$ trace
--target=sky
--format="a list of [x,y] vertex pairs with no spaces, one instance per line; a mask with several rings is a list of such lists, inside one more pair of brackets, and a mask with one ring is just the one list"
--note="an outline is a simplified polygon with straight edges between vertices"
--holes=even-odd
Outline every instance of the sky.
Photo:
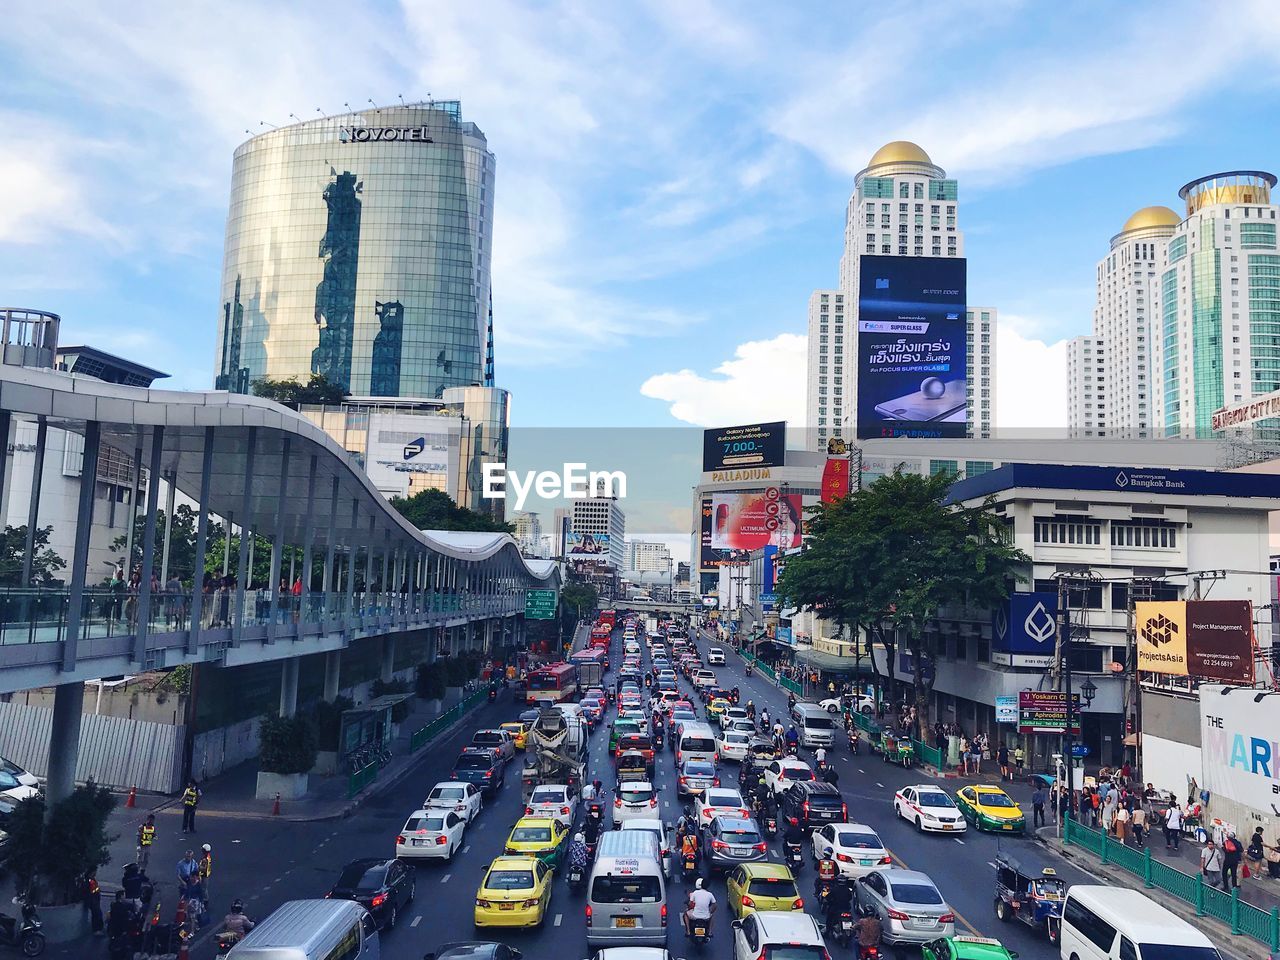
[[233,149],[251,134],[353,105],[454,97],[485,133],[497,160],[493,269],[497,383],[511,391],[513,427],[661,428],[803,418],[806,304],[811,289],[836,285],[845,210],[855,175],[883,142],[913,139],[959,183],[959,224],[967,239],[969,304],[997,308],[997,428],[1064,424],[1065,338],[1091,331],[1095,265],[1129,214],[1150,203],[1174,206],[1182,183],[1219,170],[1280,168],[1273,103],[1280,74],[1280,19],[1266,2],[1043,3],[992,0],[870,5],[827,2],[767,5],[698,0],[297,3],[9,0],[0,37],[0,119],[9,135],[0,159],[0,301],[62,314],[64,341],[84,341],[170,372],[175,388],[211,388],[223,237]]

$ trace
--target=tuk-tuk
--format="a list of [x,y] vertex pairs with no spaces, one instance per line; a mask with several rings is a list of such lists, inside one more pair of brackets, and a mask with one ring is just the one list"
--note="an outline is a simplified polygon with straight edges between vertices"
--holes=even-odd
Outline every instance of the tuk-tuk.
[[630,781],[641,781],[652,782],[652,777],[654,770],[653,763],[645,757],[643,752],[636,750],[626,750],[619,755],[617,763],[617,780],[619,784]]
[[1055,944],[1059,941],[1062,909],[1066,896],[1066,884],[1050,866],[1037,871],[1027,867],[1008,854],[1000,853],[996,859],[996,895],[994,905],[997,916],[1003,923],[1015,918],[1033,927],[1043,928],[1050,942]]
[[914,746],[911,738],[888,730],[881,731],[879,747],[884,762],[891,762],[901,764],[904,768],[912,766],[914,759]]

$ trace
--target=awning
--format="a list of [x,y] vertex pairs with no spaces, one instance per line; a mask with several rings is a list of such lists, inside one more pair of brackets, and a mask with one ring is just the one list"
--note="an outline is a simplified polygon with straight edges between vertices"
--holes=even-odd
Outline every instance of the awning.
[[797,660],[819,669],[825,672],[844,675],[865,674],[869,675],[873,672],[871,666],[870,657],[863,656],[860,670],[857,659],[850,657],[844,657],[813,650],[797,650],[795,655]]

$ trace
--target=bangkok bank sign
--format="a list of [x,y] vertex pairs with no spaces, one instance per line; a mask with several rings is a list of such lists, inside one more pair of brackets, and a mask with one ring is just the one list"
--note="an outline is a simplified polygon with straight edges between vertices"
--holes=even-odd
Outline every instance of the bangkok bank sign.
[[411,127],[407,126],[395,127],[367,127],[361,126],[341,127],[339,133],[340,142],[349,143],[378,142],[407,142],[434,143],[426,125]]

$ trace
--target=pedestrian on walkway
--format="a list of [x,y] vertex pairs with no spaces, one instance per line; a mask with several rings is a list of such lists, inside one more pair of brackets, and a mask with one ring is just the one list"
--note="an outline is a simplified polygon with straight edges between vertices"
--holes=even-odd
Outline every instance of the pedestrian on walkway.
[[1239,887],[1238,870],[1242,857],[1243,849],[1234,831],[1228,831],[1221,848],[1223,855],[1223,888],[1226,892],[1230,892],[1232,888]]
[[1110,791],[1108,791],[1103,802],[1102,811],[1102,824],[1104,831],[1109,834],[1112,832],[1112,828],[1117,807],[1116,796]]
[[1175,802],[1170,804],[1165,816],[1164,829],[1166,849],[1176,851],[1179,847],[1182,828],[1182,813],[1179,805]]
[[149,864],[149,858],[156,834],[155,819],[155,814],[148,814],[146,820],[138,826],[137,837],[137,847],[135,861],[144,872]]
[[997,756],[997,762],[1000,770],[1002,783],[1011,779],[1010,763],[1010,759],[1007,745],[1001,744],[998,749]]
[[182,829],[184,833],[196,832],[195,819],[197,807],[202,795],[201,790],[196,786],[196,781],[192,777],[182,795],[183,809],[183,822]]
[[82,899],[84,909],[89,913],[93,935],[102,935],[104,928],[104,921],[101,906],[101,892],[95,870],[88,873],[83,880]]
[[1209,838],[1201,852],[1200,859],[1202,873],[1209,884],[1215,887],[1221,887],[1223,880],[1223,870],[1224,858],[1221,849],[1217,847],[1213,840]]
[[1023,748],[1020,744],[1014,751],[1014,763],[1016,770],[1016,775],[1019,781],[1023,778],[1025,757]]
[[968,739],[961,734],[960,742],[961,776],[968,776],[969,772],[969,763],[970,745]]
[[1042,783],[1038,783],[1032,796],[1033,814],[1033,829],[1045,824],[1045,813],[1044,809],[1046,800],[1046,792]]
[[1136,846],[1140,848],[1144,847],[1144,837],[1146,826],[1146,811],[1142,805],[1136,805],[1132,813],[1130,819],[1130,823]]
[[1128,810],[1123,804],[1116,809],[1113,822],[1115,837],[1122,844],[1127,843],[1130,814]]

